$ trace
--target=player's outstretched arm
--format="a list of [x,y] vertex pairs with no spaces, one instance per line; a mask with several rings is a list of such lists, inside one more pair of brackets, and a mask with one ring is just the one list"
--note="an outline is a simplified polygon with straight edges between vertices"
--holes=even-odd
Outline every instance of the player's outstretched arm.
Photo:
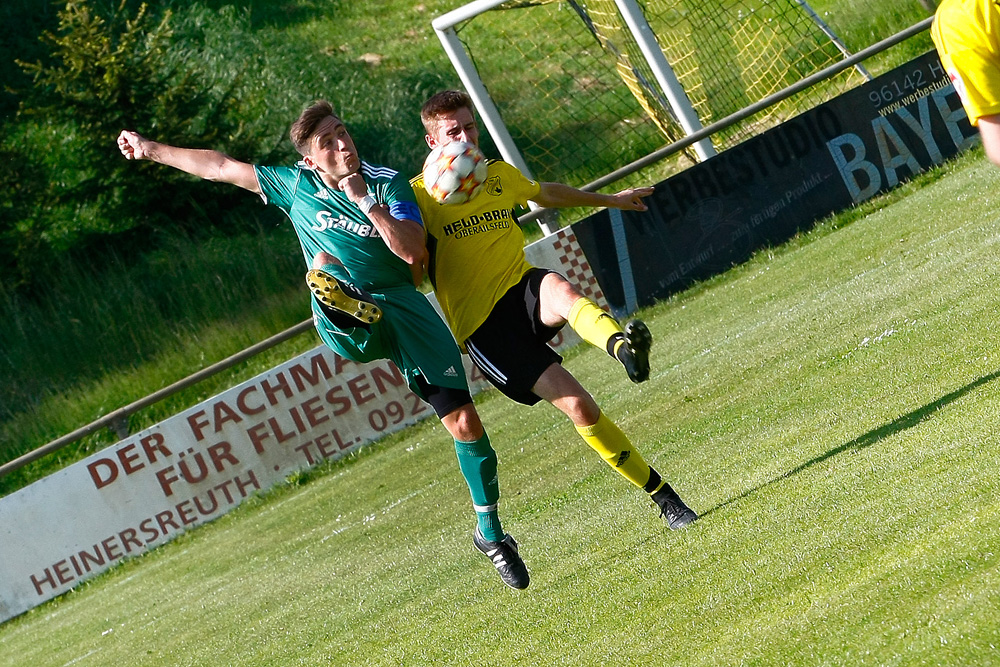
[[584,191],[564,184],[549,182],[543,182],[539,194],[532,199],[539,205],[548,208],[561,208],[579,206],[594,206],[616,208],[624,210],[645,211],[648,207],[642,199],[653,192],[653,187],[633,188],[624,190],[614,194],[606,194]]
[[122,130],[117,141],[120,151],[126,159],[148,160],[169,166],[207,180],[229,183],[258,194],[261,191],[252,165],[234,159],[218,151],[212,150],[182,148],[150,140],[132,131]]

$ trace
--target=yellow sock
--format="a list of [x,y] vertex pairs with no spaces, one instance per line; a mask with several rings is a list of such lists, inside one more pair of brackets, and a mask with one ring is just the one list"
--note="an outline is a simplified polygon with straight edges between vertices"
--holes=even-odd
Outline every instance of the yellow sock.
[[618,347],[625,341],[623,331],[616,319],[607,313],[591,300],[585,297],[580,297],[572,306],[567,320],[571,328],[579,334],[584,340],[600,349],[604,349],[612,356],[617,358]]
[[[635,485],[645,489],[651,480],[653,472],[641,455],[633,446],[627,437],[616,424],[601,413],[597,422],[590,426],[575,428],[585,441],[616,471]],[[660,482],[658,475],[655,482]]]

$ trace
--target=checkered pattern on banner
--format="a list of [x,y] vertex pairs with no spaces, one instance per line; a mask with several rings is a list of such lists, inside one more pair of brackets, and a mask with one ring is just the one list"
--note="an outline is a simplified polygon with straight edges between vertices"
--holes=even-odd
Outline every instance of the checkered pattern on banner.
[[605,310],[609,308],[601,288],[571,227],[564,227],[555,234],[555,240],[553,246],[556,251],[564,273],[568,280],[574,284],[589,298]]

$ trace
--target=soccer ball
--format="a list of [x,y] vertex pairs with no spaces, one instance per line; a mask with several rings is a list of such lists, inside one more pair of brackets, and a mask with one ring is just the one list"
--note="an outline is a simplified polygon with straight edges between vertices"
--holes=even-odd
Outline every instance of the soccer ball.
[[452,142],[435,148],[426,158],[423,168],[423,180],[425,189],[434,200],[442,204],[461,204],[473,199],[482,189],[487,176],[488,168],[485,157],[474,144],[461,142]]

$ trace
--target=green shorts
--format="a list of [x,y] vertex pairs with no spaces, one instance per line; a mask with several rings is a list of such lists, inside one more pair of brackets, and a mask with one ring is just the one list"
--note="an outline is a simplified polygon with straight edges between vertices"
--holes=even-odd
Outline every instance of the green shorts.
[[427,399],[416,380],[420,376],[427,384],[448,388],[469,391],[460,351],[449,329],[424,294],[410,286],[401,286],[370,294],[384,313],[381,320],[370,326],[370,330],[361,327],[341,328],[333,324],[324,314],[315,298],[311,299],[315,325],[322,341],[336,353],[350,360],[362,363],[390,359],[403,374],[410,389],[422,399]]

